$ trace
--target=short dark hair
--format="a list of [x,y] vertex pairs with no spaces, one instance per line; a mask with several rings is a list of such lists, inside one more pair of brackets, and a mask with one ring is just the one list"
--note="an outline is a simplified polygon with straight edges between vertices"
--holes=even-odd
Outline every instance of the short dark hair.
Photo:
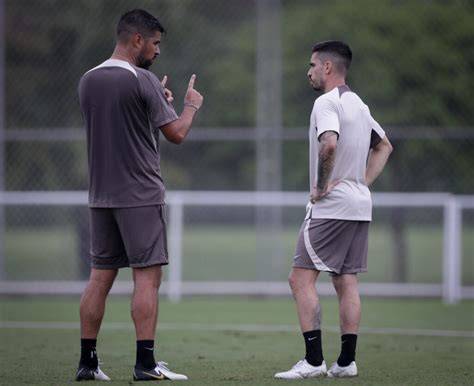
[[117,35],[118,39],[125,40],[126,37],[133,33],[138,33],[147,38],[153,35],[157,31],[163,33],[167,32],[158,19],[146,11],[141,9],[134,9],[122,15],[117,25]]
[[350,66],[352,59],[352,52],[349,46],[345,43],[341,41],[335,40],[329,40],[327,41],[323,41],[318,43],[313,46],[313,53],[317,52],[323,54],[327,54],[333,58],[335,63],[336,69],[339,72],[345,74],[348,70]]

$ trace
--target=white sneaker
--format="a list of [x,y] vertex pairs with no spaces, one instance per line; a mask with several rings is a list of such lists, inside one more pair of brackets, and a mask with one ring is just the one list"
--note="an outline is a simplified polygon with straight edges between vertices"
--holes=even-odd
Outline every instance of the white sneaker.
[[186,375],[175,373],[171,371],[166,367],[167,363],[161,361],[156,363],[156,367],[151,370],[147,370],[139,367],[135,367],[133,374],[133,379],[136,381],[140,381],[163,380],[167,379],[170,380],[188,380],[188,377]]
[[329,377],[353,377],[358,375],[358,372],[357,367],[355,361],[352,361],[348,366],[342,367],[337,364],[337,362],[333,363],[327,373],[328,378]]
[[98,367],[96,369],[90,368],[86,366],[82,366],[78,368],[76,375],[76,381],[86,381],[91,380],[108,381],[112,380]]
[[326,365],[324,360],[320,366],[313,366],[308,363],[305,358],[297,363],[289,370],[285,372],[276,373],[274,376],[275,378],[284,379],[300,379],[313,378],[323,376],[326,374],[327,370]]

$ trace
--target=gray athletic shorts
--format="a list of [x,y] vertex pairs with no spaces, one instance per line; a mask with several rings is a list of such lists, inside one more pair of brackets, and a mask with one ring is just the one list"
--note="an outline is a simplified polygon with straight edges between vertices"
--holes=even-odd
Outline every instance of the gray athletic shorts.
[[368,231],[369,225],[369,221],[355,221],[328,219],[305,219],[299,233],[294,259],[293,267],[329,272],[336,275],[343,274],[363,272],[367,272]]
[[99,269],[115,269],[125,267],[143,267],[168,264],[167,240],[164,205],[125,208],[90,208],[91,254],[91,267]]

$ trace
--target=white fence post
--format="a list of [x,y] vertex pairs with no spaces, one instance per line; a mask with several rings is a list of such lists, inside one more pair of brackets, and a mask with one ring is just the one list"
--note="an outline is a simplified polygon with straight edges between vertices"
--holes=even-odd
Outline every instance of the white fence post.
[[442,296],[445,303],[453,304],[458,302],[461,297],[461,245],[462,239],[461,234],[462,230],[461,217],[461,208],[456,197],[450,197],[446,202],[444,208],[444,222],[443,259],[443,292]]
[[170,223],[169,230],[169,257],[170,261],[168,283],[168,297],[171,302],[178,302],[182,296],[182,264],[183,222],[183,200],[178,196],[168,204],[170,217],[169,218]]
[[[183,294],[215,295],[220,294],[275,295],[287,294],[288,288],[284,282],[276,282],[270,286],[268,281],[237,282],[233,281],[218,282],[214,280],[193,282],[183,281],[182,274],[183,258],[184,206],[197,206],[201,207],[218,206],[228,207],[251,206],[286,206],[302,208],[307,199],[307,192],[253,192],[179,191],[169,191],[168,195],[169,223],[169,247],[171,263],[168,270],[169,276],[164,291],[171,301],[179,301]],[[421,193],[394,192],[390,193],[373,193],[374,207],[382,208],[387,207],[434,208],[443,209],[443,241],[442,282],[434,283],[361,283],[361,294],[369,296],[407,296],[440,297],[447,303],[454,303],[462,299],[474,299],[474,288],[472,284],[462,286],[461,272],[462,250],[462,226],[471,233],[471,228],[462,222],[463,210],[474,209],[474,195],[457,196],[446,193]],[[78,191],[47,192],[43,191],[0,191],[0,206],[66,206],[87,205],[87,191]],[[19,280],[4,278],[0,280],[0,294],[80,294],[85,283],[80,281],[74,285],[68,281],[48,280],[45,276],[42,280]],[[125,281],[114,284],[113,293],[131,293],[130,283]],[[472,259],[472,251],[468,251],[466,258]]]

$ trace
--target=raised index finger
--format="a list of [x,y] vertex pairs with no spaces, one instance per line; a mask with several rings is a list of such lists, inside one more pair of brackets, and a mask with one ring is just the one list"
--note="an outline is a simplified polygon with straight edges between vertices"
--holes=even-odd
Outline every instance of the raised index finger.
[[194,84],[196,77],[196,76],[197,75],[193,74],[190,79],[188,86],[188,88],[194,89],[192,88],[194,88]]
[[164,88],[167,82],[167,75],[165,75],[162,80],[161,83]]

